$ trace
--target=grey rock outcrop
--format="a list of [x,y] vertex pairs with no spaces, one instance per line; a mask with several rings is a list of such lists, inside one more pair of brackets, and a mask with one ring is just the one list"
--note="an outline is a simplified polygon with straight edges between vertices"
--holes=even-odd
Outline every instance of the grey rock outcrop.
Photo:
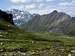
[[52,12],[52,13],[44,15],[38,15],[38,14],[33,17],[34,18],[29,21],[29,22],[24,25],[23,24],[23,29],[24,29],[29,32],[65,32],[67,28],[68,28],[71,23],[71,19],[72,20],[70,16],[65,13],[61,12],[57,12],[56,10]]

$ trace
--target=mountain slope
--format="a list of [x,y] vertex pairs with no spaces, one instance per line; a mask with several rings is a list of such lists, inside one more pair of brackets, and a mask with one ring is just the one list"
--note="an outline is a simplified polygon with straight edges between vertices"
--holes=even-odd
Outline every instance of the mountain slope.
[[37,15],[32,18],[34,19],[29,20],[27,24],[26,23],[24,27],[24,25],[22,26],[23,28],[24,29],[30,32],[63,32],[67,29],[70,24],[72,19],[71,18],[70,16],[62,12],[57,12],[56,10],[52,12],[52,13],[44,15]]
[[73,20],[75,20],[75,17],[72,17]]
[[26,23],[27,22],[31,19],[32,19],[32,16],[29,12],[16,9],[13,9],[5,11],[12,14],[13,14],[13,20],[16,26],[19,26]]

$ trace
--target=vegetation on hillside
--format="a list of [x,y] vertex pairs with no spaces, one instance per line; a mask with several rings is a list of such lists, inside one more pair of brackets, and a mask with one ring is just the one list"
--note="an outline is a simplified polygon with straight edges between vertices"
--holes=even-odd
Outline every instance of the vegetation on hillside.
[[[74,37],[70,37],[61,33],[49,33],[49,32],[32,32],[30,33],[30,32],[24,32],[19,29],[16,27],[10,24],[5,22],[0,22],[0,52],[3,52],[4,53],[4,52],[15,52],[15,51],[18,51],[19,48],[21,48],[22,50],[19,50],[19,51],[26,52],[26,53],[29,53],[29,55],[32,55],[34,56],[37,55],[37,56],[39,55],[39,56],[42,56],[44,54],[46,55],[48,51],[48,56],[50,56],[50,55],[62,55],[62,54],[65,56],[65,55],[67,55],[67,53],[70,49],[72,49],[72,47],[74,47],[75,44],[75,38]],[[61,52],[61,54],[59,52],[61,51],[60,49],[65,49],[65,50],[63,50],[65,54],[63,54],[63,52]],[[52,49],[52,52],[54,52],[55,54],[51,54],[50,52],[51,52]],[[45,51],[46,53],[42,52]],[[4,25],[3,23],[5,23]],[[9,27],[8,25],[10,25]],[[2,27],[2,30],[1,27]],[[6,29],[4,30],[4,29]],[[69,49],[67,50],[67,49]],[[58,51],[58,52],[57,52]],[[59,53],[59,54],[58,53]],[[18,54],[17,55],[18,55]]]
[[67,56],[70,51],[71,53],[71,50],[75,50],[75,36],[68,37],[70,36],[66,35],[63,35],[65,34],[54,32],[56,33],[52,32],[53,33],[45,32],[25,32],[22,30],[21,30],[15,26],[6,21],[4,21],[0,20],[0,56],[6,56],[4,55],[9,56],[24,56],[22,55],[26,56],[24,55],[29,56],[60,56],[58,55],[63,56]]

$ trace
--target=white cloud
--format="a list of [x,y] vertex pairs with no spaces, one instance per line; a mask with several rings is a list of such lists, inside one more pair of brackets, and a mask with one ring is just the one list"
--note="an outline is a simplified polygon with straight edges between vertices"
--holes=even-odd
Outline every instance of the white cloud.
[[30,0],[11,0],[9,1],[15,4],[19,4],[26,3],[30,3],[32,1]]
[[12,5],[11,7],[7,8],[7,10],[16,9],[21,10],[25,10],[25,6],[23,5]]
[[72,1],[72,3],[75,3],[75,1]]
[[68,5],[72,5],[68,2],[63,2],[58,5],[64,5],[64,6]]
[[10,0],[11,2],[15,4],[18,4],[27,3],[25,4],[30,3],[40,3],[46,1],[44,0]]
[[10,1],[16,4],[19,4],[17,5],[10,6],[13,8],[17,8],[26,10],[32,13],[45,14],[47,14],[56,9],[56,10],[67,13],[68,14],[72,16],[74,16],[75,14],[75,0],[66,0],[68,1],[62,0],[57,0],[59,1],[55,0],[12,0]]
[[75,0],[71,0],[71,2],[62,2],[58,4],[58,9],[57,7],[58,10],[66,13],[72,16],[75,16]]
[[59,3],[59,5],[70,6],[74,6],[75,5],[75,1],[71,1],[73,2],[63,2]]
[[23,3],[27,0],[11,0],[11,2],[16,3]]
[[55,1],[53,0],[45,0],[48,2]]
[[43,2],[45,0],[31,0],[35,3],[36,2]]
[[28,9],[33,9],[37,7],[36,4],[28,4],[30,5],[26,5],[25,8]]

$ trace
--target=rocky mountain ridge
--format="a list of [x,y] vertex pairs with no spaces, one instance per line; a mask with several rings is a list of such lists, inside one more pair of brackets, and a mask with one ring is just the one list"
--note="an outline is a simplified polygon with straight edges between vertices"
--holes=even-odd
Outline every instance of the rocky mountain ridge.
[[37,15],[33,17],[30,21],[27,21],[29,22],[25,24],[25,27],[23,24],[24,28],[22,28],[30,32],[64,32],[69,26],[72,22],[71,23],[72,19],[71,16],[68,15],[68,14],[61,12],[57,12],[56,10],[52,12],[52,13],[44,15]]
[[[13,15],[13,20],[15,25],[22,29],[23,29],[28,32],[57,32],[64,33],[62,32],[67,33],[68,33],[72,31],[73,32],[74,31],[75,20],[74,19],[75,17],[71,17],[71,16],[63,12],[59,12],[56,10],[55,10],[49,14],[41,15],[37,14],[33,14],[33,15],[26,11],[22,11],[17,9],[11,9],[13,10],[9,10],[6,12],[14,14]],[[73,30],[72,30],[72,29],[73,29]]]
[[27,22],[31,19],[32,19],[32,16],[29,12],[16,9],[10,9],[12,10],[8,10],[5,12],[10,13],[13,15],[13,20],[15,25],[18,26],[19,26],[26,23]]

